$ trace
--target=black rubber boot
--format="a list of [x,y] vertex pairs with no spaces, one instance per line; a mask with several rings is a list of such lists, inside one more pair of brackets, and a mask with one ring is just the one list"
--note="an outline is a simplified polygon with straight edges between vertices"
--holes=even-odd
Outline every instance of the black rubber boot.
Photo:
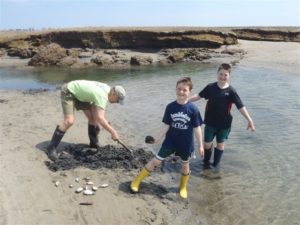
[[204,156],[203,165],[204,169],[209,169],[210,167],[210,160],[212,153],[212,152],[211,148],[207,149],[204,149]]
[[51,161],[56,161],[58,158],[59,157],[57,151],[57,147],[59,144],[65,133],[59,130],[59,126],[57,126],[55,130],[51,140],[50,143],[47,148],[47,152],[49,159],[53,160]]
[[214,150],[214,161],[212,166],[215,168],[217,168],[219,164],[219,163],[221,160],[223,152],[223,150],[220,150],[216,148]]
[[90,147],[92,148],[96,148],[100,147],[99,144],[98,134],[100,133],[100,128],[99,126],[91,125],[89,123],[88,128],[88,134],[90,141]]

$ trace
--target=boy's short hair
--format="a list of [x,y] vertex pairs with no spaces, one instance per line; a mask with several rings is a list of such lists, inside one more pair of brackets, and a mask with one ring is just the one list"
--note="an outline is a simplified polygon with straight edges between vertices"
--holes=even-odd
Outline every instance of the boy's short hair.
[[231,72],[231,70],[232,66],[230,64],[224,63],[220,65],[218,69],[218,72],[223,69],[223,70],[227,70],[230,74]]
[[177,88],[178,84],[183,83],[184,83],[189,86],[190,90],[192,90],[193,86],[192,81],[190,77],[185,77],[181,78],[177,81],[176,86]]

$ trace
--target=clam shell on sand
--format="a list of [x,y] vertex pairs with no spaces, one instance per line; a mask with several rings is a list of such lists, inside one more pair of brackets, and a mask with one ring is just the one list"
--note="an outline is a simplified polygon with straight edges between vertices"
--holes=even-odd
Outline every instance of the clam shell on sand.
[[76,189],[75,192],[78,193],[82,192],[84,190],[82,189],[84,188],[80,187]]
[[84,190],[83,193],[85,195],[93,195],[95,193],[91,190]]
[[94,186],[92,186],[92,190],[95,191],[97,191],[98,187]]
[[105,184],[102,184],[98,187],[102,188],[105,188],[109,186],[107,183],[103,183]]

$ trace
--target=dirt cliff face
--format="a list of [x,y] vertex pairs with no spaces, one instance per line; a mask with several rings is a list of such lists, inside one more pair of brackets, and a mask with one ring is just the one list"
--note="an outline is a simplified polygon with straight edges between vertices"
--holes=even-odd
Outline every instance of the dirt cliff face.
[[202,47],[209,48],[217,48],[225,44],[237,44],[237,36],[233,33],[228,33],[209,30],[187,31],[177,32],[173,31],[167,32],[162,32],[142,30],[124,31],[126,30],[114,31],[95,31],[55,31],[40,35],[31,35],[27,40],[35,45],[56,43],[65,48],[90,48],[113,49],[136,49],[181,48],[195,48],[193,47],[202,48]]
[[0,32],[0,48],[10,49],[15,48],[30,49],[55,43],[59,44],[62,48],[82,48],[105,49],[150,49],[173,48],[217,48],[223,45],[230,45],[237,44],[238,39],[265,41],[287,41],[300,42],[300,29],[295,27],[291,28],[269,28],[217,28],[211,29],[193,28],[189,29],[171,28],[133,29],[129,28],[119,29],[91,29],[63,30],[58,30],[39,32],[25,33],[21,34],[17,32],[15,36],[3,38],[6,35],[5,32]]
[[[69,67],[112,66],[122,66],[177,63],[178,62],[201,61],[214,57],[219,54],[216,50],[223,45],[233,45],[238,43],[238,39],[254,40],[261,41],[289,41],[300,42],[300,29],[296,28],[278,28],[276,29],[264,28],[188,28],[172,27],[174,28],[140,28],[136,29],[132,28],[110,29],[87,28],[68,30],[58,30],[35,32],[15,32],[12,34],[8,32],[0,32],[0,54],[3,57],[18,57],[26,59],[30,59],[28,65],[33,66],[65,66]],[[237,55],[240,57],[245,53],[238,52],[221,52],[222,54]]]
[[239,40],[240,39],[250,40],[265,41],[277,41],[296,42],[300,42],[300,29],[294,28],[296,29],[285,29],[287,30],[273,29],[246,29],[242,28],[244,29],[233,29],[233,30],[236,34]]

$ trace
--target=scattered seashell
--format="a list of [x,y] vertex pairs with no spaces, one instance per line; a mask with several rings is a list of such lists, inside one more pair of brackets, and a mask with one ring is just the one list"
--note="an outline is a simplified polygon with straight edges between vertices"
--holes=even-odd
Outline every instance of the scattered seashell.
[[91,181],[89,181],[85,184],[90,185],[92,185],[95,184]]
[[85,195],[93,195],[95,193],[91,190],[84,190],[83,193]]
[[103,184],[98,187],[105,188],[109,186],[107,183],[106,183]]
[[73,188],[73,184],[71,184],[70,183],[69,188]]
[[60,184],[60,182],[58,181],[57,182],[56,180],[55,185],[57,188]]
[[79,182],[79,178],[78,177],[74,179],[76,180],[74,181]]
[[82,192],[84,190],[82,189],[84,188],[80,187],[76,189],[75,192],[78,193]]
[[84,190],[89,190],[89,187],[87,186],[85,186]]
[[92,186],[92,190],[95,191],[99,190],[98,189],[98,187],[94,186]]
[[85,179],[87,181],[89,181],[91,178],[87,176]]

